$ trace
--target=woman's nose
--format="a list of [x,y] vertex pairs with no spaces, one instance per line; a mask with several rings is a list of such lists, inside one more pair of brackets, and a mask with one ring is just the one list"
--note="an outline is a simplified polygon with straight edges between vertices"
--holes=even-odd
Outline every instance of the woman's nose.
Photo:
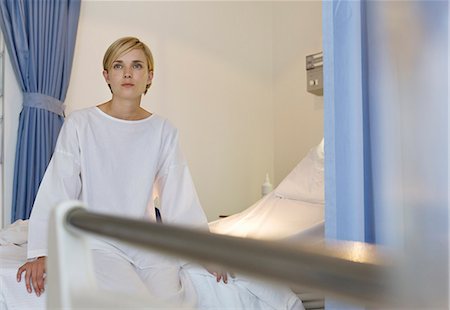
[[132,74],[131,76],[131,70],[129,69],[125,69],[124,72],[124,78],[131,78]]

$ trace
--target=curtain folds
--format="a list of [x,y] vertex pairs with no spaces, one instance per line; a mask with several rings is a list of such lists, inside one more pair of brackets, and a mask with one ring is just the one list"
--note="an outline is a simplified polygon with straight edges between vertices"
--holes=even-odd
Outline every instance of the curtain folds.
[[6,44],[17,79],[24,94],[23,99],[23,108],[20,114],[14,176],[12,215],[11,221],[29,218],[36,193],[53,151],[59,131],[63,123],[64,117],[64,102],[70,78],[80,7],[80,0],[0,0],[0,26],[3,32]]
[[364,30],[361,26],[364,21],[364,4],[358,1],[343,1],[333,2],[324,2],[324,31],[333,35],[324,39],[325,87],[327,91],[324,99],[327,105],[325,109],[325,139],[327,156],[326,160],[327,168],[325,172],[328,179],[334,181],[326,183],[327,207],[326,227],[328,238],[358,241],[373,241],[372,234],[370,230],[371,222],[372,203],[370,199],[370,191],[365,191],[370,182],[370,167],[367,167],[371,157],[366,148],[370,138],[369,127],[363,121],[367,116],[367,108],[365,78],[365,53],[367,49],[365,45]]
[[[343,1],[323,1],[325,154],[326,235],[328,239],[348,240],[382,244],[399,252],[405,257],[404,266],[407,276],[396,287],[415,292],[410,298],[418,301],[417,308],[448,308],[449,193],[448,168],[449,155],[448,150],[448,55],[449,1],[395,1],[341,0]],[[350,309],[350,306],[328,300],[327,309]]]
[[327,225],[326,229],[328,238],[388,244],[396,244],[404,242],[393,235],[403,230],[405,212],[413,204],[422,199],[437,207],[446,206],[448,189],[447,170],[448,165],[447,134],[448,92],[447,88],[448,74],[448,3],[444,1],[412,2],[359,1],[325,1],[323,5],[325,109],[326,185],[327,210],[326,215]]

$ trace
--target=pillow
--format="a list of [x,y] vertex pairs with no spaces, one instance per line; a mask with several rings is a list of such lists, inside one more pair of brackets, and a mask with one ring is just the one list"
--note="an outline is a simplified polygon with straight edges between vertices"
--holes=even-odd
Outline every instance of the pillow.
[[0,246],[13,244],[17,245],[21,245],[27,243],[28,231],[28,220],[18,220],[13,223],[5,227],[4,229],[0,230]]
[[290,173],[278,186],[275,190],[275,195],[282,198],[305,201],[306,202],[324,204],[324,142],[322,138],[322,142],[318,146],[311,149],[308,153]]

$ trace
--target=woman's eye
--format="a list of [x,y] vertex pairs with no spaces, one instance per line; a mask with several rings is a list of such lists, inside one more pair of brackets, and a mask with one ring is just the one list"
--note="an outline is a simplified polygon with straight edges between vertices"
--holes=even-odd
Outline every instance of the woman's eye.
[[133,67],[135,69],[141,69],[142,67],[142,65],[140,64],[134,64]]
[[112,67],[115,69],[121,69],[122,67],[122,65],[120,64],[116,64]]

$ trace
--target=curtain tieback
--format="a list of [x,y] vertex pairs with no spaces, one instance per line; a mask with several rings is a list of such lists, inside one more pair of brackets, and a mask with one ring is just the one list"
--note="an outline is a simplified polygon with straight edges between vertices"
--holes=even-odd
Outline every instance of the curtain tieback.
[[49,111],[64,117],[64,112],[65,106],[63,102],[53,97],[39,93],[24,93],[23,96],[24,96],[23,101],[23,106],[42,109]]

